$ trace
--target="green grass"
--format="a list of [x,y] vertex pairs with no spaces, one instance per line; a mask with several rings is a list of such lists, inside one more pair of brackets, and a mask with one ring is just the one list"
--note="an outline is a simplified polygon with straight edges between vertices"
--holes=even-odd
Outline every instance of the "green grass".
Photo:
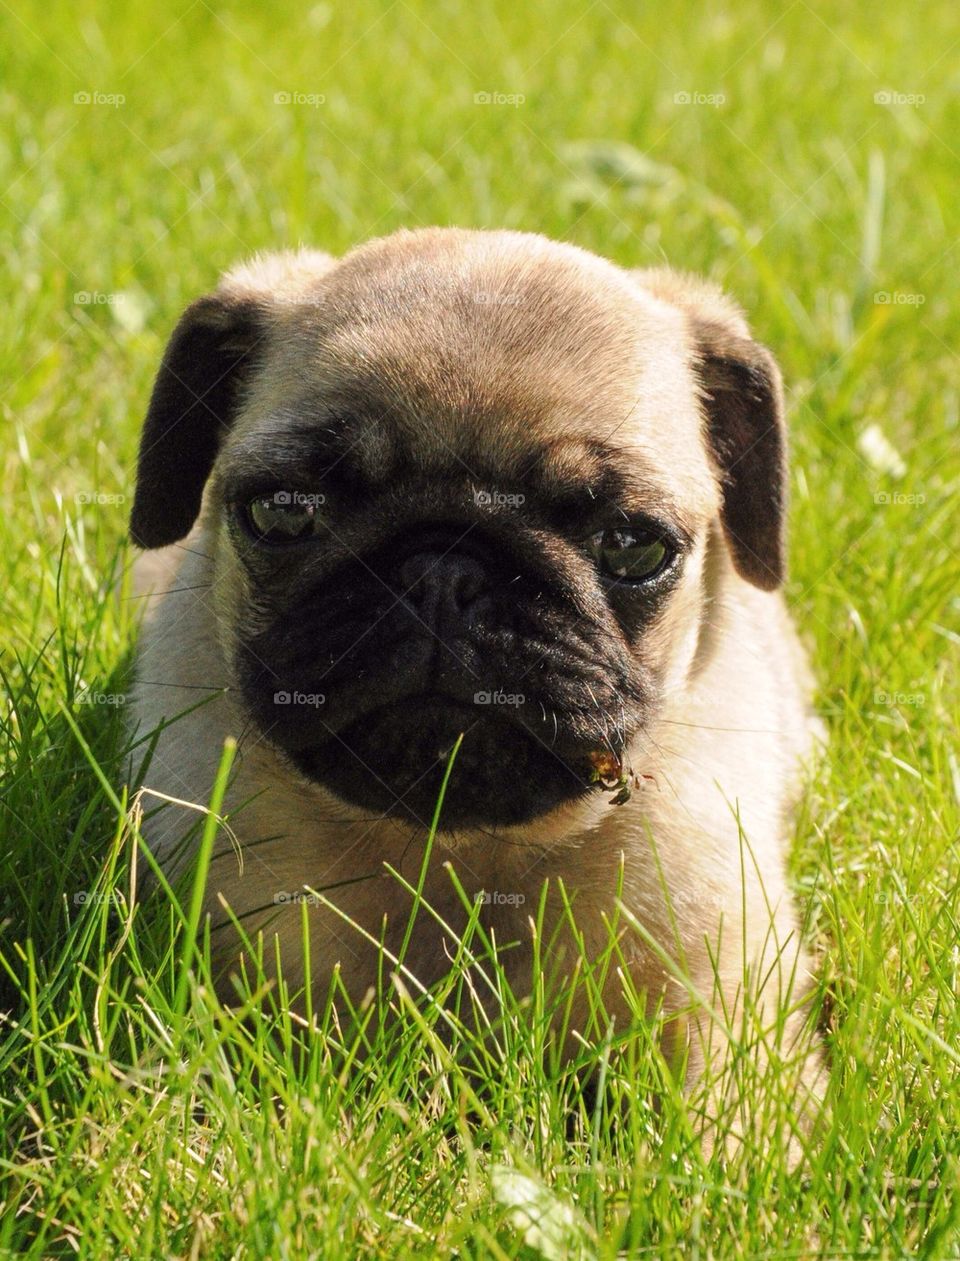
[[[956,1256],[960,1250],[960,855],[957,844],[958,416],[957,36],[954,5],[696,4],[662,6],[557,0],[538,6],[362,0],[273,13],[248,1],[178,0],[170,7],[37,0],[0,9],[0,237],[4,261],[0,587],[4,688],[0,862],[0,1110],[0,1250],[31,1255],[261,1257],[320,1255],[563,1256]],[[452,1058],[439,1008],[388,982],[373,1003],[398,1009],[392,1031],[348,1034],[325,1007],[310,1037],[274,993],[231,1013],[214,1003],[203,967],[203,927],[164,899],[132,916],[125,902],[133,835],[124,797],[122,707],[84,698],[122,695],[135,627],[130,601],[115,600],[139,425],[162,345],[181,308],[240,255],[304,241],[338,253],[368,236],[426,223],[518,227],[572,240],[631,266],[668,262],[715,276],[739,298],[785,368],[793,433],[792,606],[813,652],[832,746],[798,817],[792,869],[822,966],[832,1110],[826,1132],[794,1173],[778,1149],[704,1161],[691,1134],[691,1116],[645,1022],[613,1046],[601,1036],[581,1054],[608,1086],[591,1102],[573,1070],[544,1060],[546,998],[502,995],[503,1025],[486,1040],[463,1030]],[[474,934],[448,984],[457,988],[471,952],[498,985],[497,957]],[[771,1075],[755,1087],[761,1110],[790,1103]],[[899,454],[899,468],[862,437],[874,425]],[[524,96],[516,105],[474,104],[479,91]],[[274,103],[282,92],[324,95],[322,105]],[[675,102],[681,93],[725,96],[720,105]],[[81,92],[125,97],[122,103],[74,103]],[[882,90],[923,99],[877,103]]]

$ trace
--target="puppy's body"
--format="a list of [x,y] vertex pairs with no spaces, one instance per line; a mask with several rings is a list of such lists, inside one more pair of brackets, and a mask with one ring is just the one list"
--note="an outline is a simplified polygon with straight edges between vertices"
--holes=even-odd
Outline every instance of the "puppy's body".
[[[784,872],[784,831],[811,735],[806,665],[782,601],[782,432],[777,371],[731,306],[712,289],[665,273],[631,275],[578,250],[517,234],[431,231],[375,241],[338,264],[324,255],[288,255],[239,270],[183,320],[160,373],[145,434],[133,529],[155,571],[142,584],[155,590],[140,647],[135,713],[142,732],[164,725],[145,784],[173,798],[206,803],[226,736],[241,741],[226,806],[243,858],[223,840],[210,872],[207,907],[223,926],[222,896],[251,936],[260,928],[279,937],[285,975],[295,990],[301,978],[301,891],[323,891],[345,916],[397,953],[412,902],[387,865],[416,884],[438,779],[453,736],[465,730],[423,897],[454,930],[466,917],[445,866],[449,861],[469,896],[488,894],[482,920],[500,943],[522,943],[503,957],[518,990],[530,986],[530,924],[546,880],[558,978],[575,957],[562,922],[560,884],[568,892],[587,955],[603,949],[622,894],[622,947],[637,990],[679,1012],[692,994],[737,1009],[747,967],[768,977],[760,1003],[773,1014],[808,976]],[[651,580],[600,579],[582,540],[634,518],[676,530],[676,560]],[[322,993],[336,965],[356,1000],[377,978],[376,950],[328,906],[310,904],[311,972]],[[323,536],[270,551],[235,521],[267,486],[322,492]],[[441,930],[422,914],[404,964],[426,986],[448,970]],[[607,750],[635,776],[633,797],[621,806],[588,780],[591,750]],[[183,861],[184,811],[168,806],[149,823],[151,846],[171,872]],[[469,693],[524,696],[514,715],[469,705]],[[227,925],[214,936],[226,966],[239,948]],[[612,969],[607,1010],[626,1016],[621,987]],[[299,713],[276,696],[312,696]],[[704,1049],[692,1047],[691,1072],[702,1068]],[[672,959],[689,983],[670,980]]]

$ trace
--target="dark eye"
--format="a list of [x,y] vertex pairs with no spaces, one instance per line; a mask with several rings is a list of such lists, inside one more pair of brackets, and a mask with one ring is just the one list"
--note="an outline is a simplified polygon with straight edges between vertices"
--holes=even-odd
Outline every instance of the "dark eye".
[[259,496],[246,504],[245,513],[250,530],[260,542],[279,543],[293,542],[316,535],[323,521],[319,510],[324,496],[296,492],[278,491],[270,495]]
[[668,540],[648,529],[638,526],[625,526],[601,531],[591,537],[588,544],[602,573],[611,578],[629,582],[649,581],[663,571],[674,557],[674,549]]

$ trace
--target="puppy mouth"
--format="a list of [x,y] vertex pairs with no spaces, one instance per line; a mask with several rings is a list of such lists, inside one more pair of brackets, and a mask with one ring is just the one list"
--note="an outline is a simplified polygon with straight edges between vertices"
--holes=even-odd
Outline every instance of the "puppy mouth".
[[443,832],[460,828],[508,826],[525,823],[592,791],[588,750],[569,743],[556,747],[538,737],[512,713],[508,698],[501,703],[492,699],[470,704],[439,694],[421,694],[394,700],[368,711],[317,744],[286,751],[299,770],[353,806],[425,827],[431,825],[450,758],[459,736],[463,738],[451,768],[438,825]]

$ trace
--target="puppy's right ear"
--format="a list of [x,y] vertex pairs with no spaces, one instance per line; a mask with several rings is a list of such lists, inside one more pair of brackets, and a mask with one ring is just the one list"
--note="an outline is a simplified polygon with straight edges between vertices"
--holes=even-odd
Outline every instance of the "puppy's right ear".
[[165,351],[153,389],[142,434],[130,531],[133,542],[143,548],[158,548],[183,538],[191,529],[199,513],[203,489],[223,439],[236,417],[241,390],[257,360],[258,350],[266,335],[266,306],[248,293],[216,293],[196,300],[182,316]]
[[336,264],[336,259],[321,251],[302,249],[257,256],[226,273],[215,292],[194,302],[183,315],[167,346],[152,393],[142,434],[130,531],[132,541],[142,548],[158,548],[175,542],[188,534],[199,514],[203,490],[222,443],[239,413],[245,387],[265,354],[271,329],[284,312],[294,319],[298,305],[316,309],[319,299],[318,283]]

